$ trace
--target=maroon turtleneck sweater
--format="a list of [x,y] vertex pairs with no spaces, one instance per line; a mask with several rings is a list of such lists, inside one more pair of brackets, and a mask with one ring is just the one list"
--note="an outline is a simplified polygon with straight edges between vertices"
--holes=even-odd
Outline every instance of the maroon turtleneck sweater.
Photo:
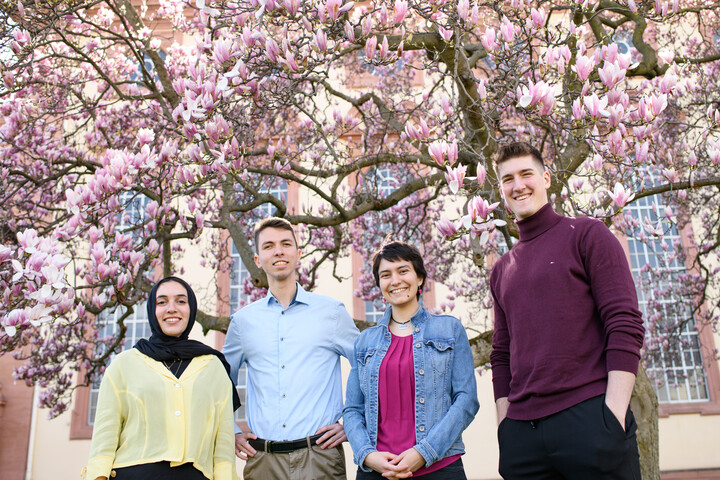
[[495,264],[491,276],[491,290],[494,301],[494,333],[491,360],[495,398],[508,397],[510,404],[507,417],[519,420],[533,420],[558,412],[605,392],[609,370],[618,370],[636,373],[644,335],[644,330],[634,284],[625,254],[619,242],[604,224],[596,219],[562,217],[547,204],[532,216],[517,222],[521,240]]

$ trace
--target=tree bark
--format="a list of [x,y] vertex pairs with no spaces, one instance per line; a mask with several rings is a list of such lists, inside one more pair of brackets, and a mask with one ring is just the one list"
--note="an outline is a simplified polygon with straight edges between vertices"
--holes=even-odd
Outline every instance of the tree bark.
[[640,456],[641,478],[645,480],[660,480],[659,457],[658,401],[651,382],[642,366],[640,366],[631,400],[631,408],[635,416],[638,425],[637,438],[638,448]]

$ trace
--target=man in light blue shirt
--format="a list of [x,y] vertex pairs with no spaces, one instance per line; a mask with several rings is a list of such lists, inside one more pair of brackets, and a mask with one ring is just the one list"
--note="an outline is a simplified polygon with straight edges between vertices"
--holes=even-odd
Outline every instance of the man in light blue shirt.
[[231,368],[231,376],[236,379],[240,365],[246,362],[248,373],[247,414],[250,431],[236,431],[236,454],[247,461],[243,474],[246,480],[290,479],[345,479],[345,462],[342,445],[346,438],[343,427],[338,421],[343,410],[340,357],[352,358],[354,341],[359,333],[343,304],[328,297],[305,291],[296,281],[296,266],[301,255],[291,223],[279,218],[267,218],[255,226],[256,264],[266,272],[269,286],[269,295],[234,313],[228,330],[223,352]]

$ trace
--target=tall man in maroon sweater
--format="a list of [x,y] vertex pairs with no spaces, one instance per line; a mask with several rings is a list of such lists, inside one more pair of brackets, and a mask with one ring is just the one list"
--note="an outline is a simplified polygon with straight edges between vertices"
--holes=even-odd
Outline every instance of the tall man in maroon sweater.
[[495,323],[491,358],[494,391],[499,422],[500,472],[504,479],[568,479],[577,480],[610,479],[640,479],[635,420],[629,406],[644,335],[644,330],[633,281],[623,249],[618,241],[604,224],[596,219],[563,217],[552,211],[547,194],[551,181],[539,151],[527,143],[514,143],[500,148],[494,159],[504,203],[515,215],[520,236],[519,242],[496,263],[491,275]]

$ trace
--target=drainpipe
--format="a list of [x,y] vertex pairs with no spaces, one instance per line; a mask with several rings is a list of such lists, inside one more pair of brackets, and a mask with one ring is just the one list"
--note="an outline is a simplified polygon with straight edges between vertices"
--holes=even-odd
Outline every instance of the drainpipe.
[[26,464],[25,480],[32,480],[32,473],[33,459],[35,435],[36,431],[37,408],[39,397],[39,387],[34,387],[30,429],[28,443],[28,448]]

